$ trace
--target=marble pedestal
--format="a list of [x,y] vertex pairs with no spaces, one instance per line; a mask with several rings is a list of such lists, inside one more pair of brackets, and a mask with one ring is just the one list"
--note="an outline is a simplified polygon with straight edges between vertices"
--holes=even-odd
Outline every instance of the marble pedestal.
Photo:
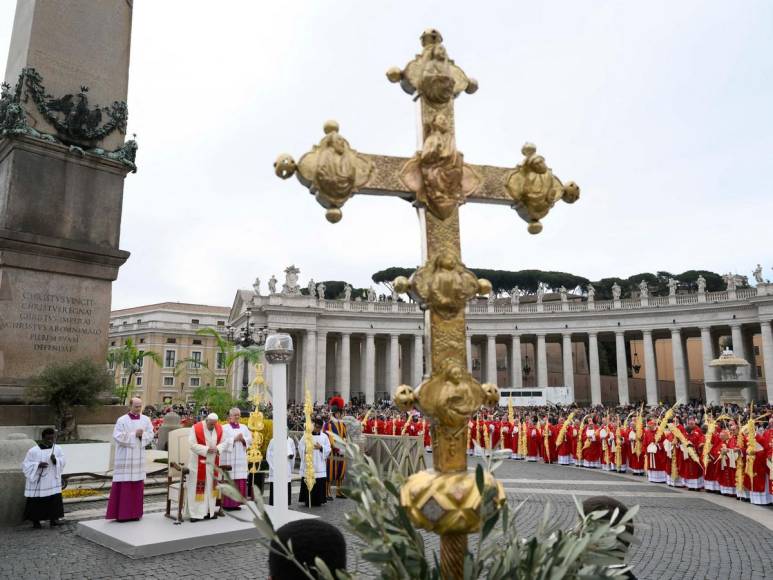
[[118,249],[124,180],[128,167],[118,162],[83,153],[63,145],[25,136],[0,139],[0,402],[26,402],[24,386],[47,365],[86,358],[102,363],[106,357],[111,299],[111,284],[130,253]]

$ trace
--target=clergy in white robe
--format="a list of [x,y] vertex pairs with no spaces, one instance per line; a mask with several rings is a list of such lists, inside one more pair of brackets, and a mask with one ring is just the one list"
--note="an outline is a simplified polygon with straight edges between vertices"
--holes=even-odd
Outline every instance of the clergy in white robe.
[[43,430],[41,443],[28,451],[22,464],[22,470],[26,478],[25,489],[26,505],[23,519],[32,521],[34,528],[41,528],[40,520],[48,520],[51,526],[59,525],[57,520],[64,515],[61,491],[61,477],[65,464],[65,460],[62,448],[54,444],[55,432],[51,427]]
[[[246,425],[240,424],[241,412],[239,408],[234,407],[229,412],[229,422],[223,426],[223,436],[225,440],[219,462],[221,467],[230,466],[230,474],[233,484],[243,497],[247,497],[247,485],[248,471],[247,450],[252,444],[252,434]],[[222,507],[226,510],[237,510],[241,507],[239,502],[223,495],[222,500]]]
[[[270,496],[269,497],[269,504],[274,506],[274,495],[275,465],[276,461],[274,458],[275,440],[273,437],[269,442],[266,454],[266,459],[269,466],[269,472],[268,476]],[[287,473],[288,505],[291,501],[291,489],[292,473],[295,461],[296,447],[292,438],[288,436],[286,446]]]
[[326,491],[327,459],[331,452],[331,447],[329,437],[321,432],[324,422],[317,416],[314,420],[312,435],[313,450],[312,455],[312,463],[315,479],[315,484],[312,489],[308,490],[305,480],[306,470],[306,445],[305,436],[301,437],[298,447],[298,452],[301,458],[300,473],[302,478],[299,502],[305,505],[318,506],[326,503]]
[[218,423],[218,416],[211,412],[204,420],[196,423],[191,430],[189,438],[189,455],[186,503],[186,511],[190,520],[195,521],[217,517],[220,511],[218,503],[219,493],[217,486],[219,459],[219,455],[225,447],[225,439],[222,426]]
[[150,418],[141,414],[142,402],[139,398],[133,398],[130,403],[130,412],[120,417],[116,423],[113,434],[115,446],[115,458],[112,484],[107,508],[106,519],[114,519],[120,522],[139,520],[143,514],[145,468],[146,456],[145,449],[155,438]]

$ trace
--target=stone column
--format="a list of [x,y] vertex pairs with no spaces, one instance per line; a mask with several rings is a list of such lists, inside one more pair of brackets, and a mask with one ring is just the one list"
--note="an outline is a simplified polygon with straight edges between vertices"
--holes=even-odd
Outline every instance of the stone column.
[[684,403],[688,401],[687,382],[687,375],[686,371],[684,351],[682,343],[681,330],[678,328],[671,328],[671,334],[672,350],[675,392],[676,402],[680,403]]
[[[708,382],[716,380],[716,370],[708,364],[715,358],[714,353],[714,347],[712,339],[710,327],[705,326],[700,328],[701,334],[703,367],[704,379],[704,385]],[[712,404],[717,404],[720,402],[718,389],[710,389],[705,385],[705,394],[707,403]]]
[[305,389],[308,388],[313,399],[316,395],[317,357],[317,334],[316,330],[308,330],[305,335],[304,346],[304,357],[303,380],[302,392],[300,398],[295,402],[303,402],[305,397]]
[[572,346],[571,333],[564,333],[562,336],[562,343],[563,381],[565,386],[569,388],[570,397],[573,402],[575,400],[574,377],[574,370],[572,352]]
[[389,353],[389,361],[386,390],[391,395],[400,383],[399,366],[399,334],[390,334]]
[[327,331],[318,331],[317,344],[317,359],[316,382],[316,387],[313,396],[315,402],[324,403],[326,400],[326,394],[327,354]]
[[760,320],[761,328],[762,350],[763,357],[764,373],[768,402],[773,402],[773,333],[770,320]]
[[[735,356],[748,361],[748,360],[745,350],[741,325],[740,323],[731,324],[732,342],[732,349]],[[739,367],[738,370],[739,378],[747,379],[751,376],[750,374],[749,367]]]
[[547,358],[546,345],[546,335],[543,333],[537,333],[537,388],[546,388],[548,385]]
[[521,340],[520,335],[512,335],[511,340],[511,344],[510,359],[511,387],[515,389],[522,388],[523,386],[522,366],[521,355]]
[[495,384],[497,384],[496,346],[496,335],[488,334],[487,336],[486,351],[486,369],[485,382]]
[[466,333],[466,346],[467,368],[468,372],[472,372],[472,336],[470,333]]
[[621,405],[627,405],[629,402],[629,395],[628,372],[624,331],[616,331],[616,351],[617,373],[618,391],[619,401]]
[[423,374],[423,336],[420,334],[415,334],[414,338],[412,354],[413,370],[411,383],[414,388],[418,386],[422,382]]
[[364,372],[364,383],[362,387],[367,403],[370,404],[374,403],[375,395],[375,337],[374,333],[366,333],[365,343]]
[[599,360],[598,341],[598,337],[596,332],[588,332],[589,348],[589,367],[590,379],[591,401],[593,405],[597,405],[602,404]]
[[643,337],[645,374],[645,380],[647,403],[648,406],[656,406],[658,403],[657,378],[657,365],[653,339],[651,330],[643,330]]
[[351,352],[350,337],[350,333],[342,333],[339,355],[338,382],[338,387],[345,402],[348,402],[350,398],[351,380],[350,375],[351,371],[350,358]]

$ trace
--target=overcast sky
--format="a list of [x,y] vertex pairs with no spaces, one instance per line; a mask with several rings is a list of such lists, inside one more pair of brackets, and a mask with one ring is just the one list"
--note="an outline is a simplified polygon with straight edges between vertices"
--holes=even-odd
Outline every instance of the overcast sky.
[[[387,67],[405,65],[419,50],[419,34],[429,26],[442,31],[450,57],[481,85],[478,92],[457,99],[457,144],[468,162],[512,166],[520,162],[522,143],[532,140],[560,179],[577,181],[583,193],[576,205],[558,204],[544,221],[543,234],[530,236],[523,221],[507,206],[466,205],[461,211],[463,256],[468,267],[561,270],[595,279],[645,271],[703,269],[749,275],[757,261],[773,279],[773,194],[773,3],[764,1],[530,2],[212,2],[135,0],[129,94],[129,133],[137,132],[139,172],[126,178],[121,246],[132,253],[114,285],[113,306],[119,308],[169,300],[230,306],[237,288],[250,286],[256,275],[265,281],[293,262],[302,270],[301,279],[337,279],[368,287],[371,273],[392,265],[413,266],[421,260],[417,220],[411,204],[392,198],[354,197],[344,208],[344,220],[331,226],[319,205],[295,179],[283,182],[273,175],[272,161],[283,151],[298,158],[320,139],[325,119],[338,119],[342,134],[359,151],[408,156],[416,149],[415,112],[411,98],[384,78]],[[8,47],[15,1],[1,0],[0,51]]]

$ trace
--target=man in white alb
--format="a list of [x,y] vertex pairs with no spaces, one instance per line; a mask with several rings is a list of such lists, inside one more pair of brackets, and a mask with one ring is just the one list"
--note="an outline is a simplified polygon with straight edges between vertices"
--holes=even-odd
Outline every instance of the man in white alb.
[[112,484],[107,508],[106,519],[114,519],[120,522],[138,520],[143,516],[145,468],[145,447],[153,441],[154,435],[150,418],[141,414],[142,402],[140,398],[131,398],[129,412],[118,419],[113,432],[113,439],[116,446]]
[[[243,497],[247,497],[247,483],[248,471],[247,450],[252,444],[252,435],[246,425],[240,424],[241,412],[239,408],[235,407],[229,410],[229,422],[223,428],[224,445],[219,460],[221,468],[231,467],[229,472],[233,484]],[[238,510],[242,507],[239,502],[223,495],[222,500],[222,507],[226,510]]]

